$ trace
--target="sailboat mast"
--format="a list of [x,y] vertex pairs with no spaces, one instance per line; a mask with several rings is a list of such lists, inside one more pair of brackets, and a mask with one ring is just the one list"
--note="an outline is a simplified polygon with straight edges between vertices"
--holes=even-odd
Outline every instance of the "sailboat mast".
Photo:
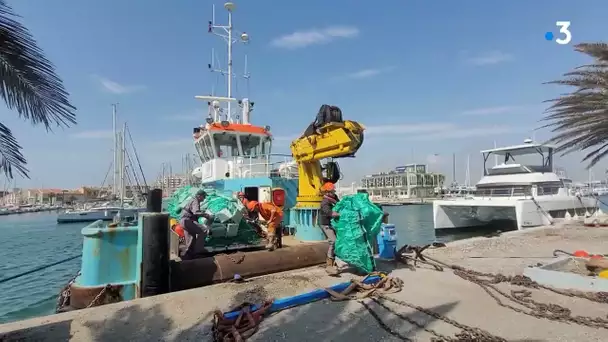
[[453,184],[457,184],[456,177],[456,166],[455,153],[453,153]]
[[113,140],[114,147],[113,149],[114,159],[113,166],[114,164],[113,180],[113,184],[112,193],[115,197],[118,192],[118,188],[117,183],[119,178],[118,173],[119,172],[118,151],[117,126],[116,128],[117,122],[117,104],[112,104],[113,114],[112,112],[113,126]]
[[124,123],[120,143],[121,143],[120,150],[121,155],[120,176],[120,183],[121,187],[120,192],[120,203],[121,209],[124,205],[124,198],[126,193],[125,178],[125,172],[126,162],[125,164],[126,156],[126,148],[125,141],[126,127],[127,129],[126,123]]

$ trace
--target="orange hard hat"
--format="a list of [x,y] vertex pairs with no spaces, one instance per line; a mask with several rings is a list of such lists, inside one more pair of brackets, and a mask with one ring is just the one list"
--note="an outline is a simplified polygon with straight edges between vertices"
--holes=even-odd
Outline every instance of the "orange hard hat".
[[334,184],[330,182],[327,182],[323,184],[321,188],[322,191],[333,191],[335,190],[335,186]]
[[246,205],[247,209],[250,211],[254,211],[258,203],[257,201],[249,201]]

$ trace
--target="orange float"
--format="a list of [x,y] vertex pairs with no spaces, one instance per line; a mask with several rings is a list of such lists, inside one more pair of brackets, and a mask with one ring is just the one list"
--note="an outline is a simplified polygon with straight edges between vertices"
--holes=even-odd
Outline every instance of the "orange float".
[[579,257],[586,258],[590,256],[589,253],[583,250],[578,250],[573,253],[573,254],[575,257]]
[[605,257],[602,255],[591,255],[590,258],[593,259],[602,259]]

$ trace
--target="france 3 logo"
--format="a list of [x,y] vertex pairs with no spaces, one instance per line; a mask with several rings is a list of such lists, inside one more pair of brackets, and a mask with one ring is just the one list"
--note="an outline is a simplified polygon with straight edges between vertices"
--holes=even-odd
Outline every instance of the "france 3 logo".
[[572,35],[570,31],[570,27],[571,23],[570,21],[557,21],[555,24],[559,30],[559,34],[555,34],[551,31],[545,32],[545,39],[548,41],[554,41],[558,44],[563,45],[569,44],[572,39]]

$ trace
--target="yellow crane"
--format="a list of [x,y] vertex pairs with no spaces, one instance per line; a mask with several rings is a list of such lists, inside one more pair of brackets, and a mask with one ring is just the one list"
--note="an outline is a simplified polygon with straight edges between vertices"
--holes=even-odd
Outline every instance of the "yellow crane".
[[[312,124],[304,135],[294,140],[290,146],[293,157],[298,166],[299,184],[296,208],[318,208],[322,198],[320,191],[322,184],[327,181],[335,183],[340,179],[338,164],[332,161],[327,163],[324,168],[321,164],[321,160],[331,158],[353,157],[363,143],[364,126],[356,121],[342,120],[339,108],[327,106],[339,112],[339,120],[322,120]],[[322,175],[325,169],[326,175]],[[320,112],[324,110],[325,104]]]

